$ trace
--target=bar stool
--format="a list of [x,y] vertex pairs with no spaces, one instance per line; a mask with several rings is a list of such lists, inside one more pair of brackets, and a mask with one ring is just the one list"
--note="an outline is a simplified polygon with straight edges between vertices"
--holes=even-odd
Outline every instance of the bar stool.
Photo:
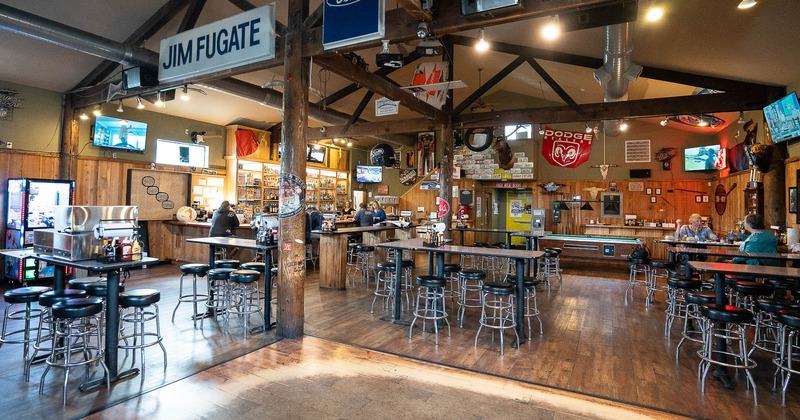
[[531,319],[532,317],[536,317],[540,326],[540,335],[543,335],[543,326],[538,307],[536,297],[536,287],[540,282],[539,280],[533,277],[525,276],[523,279],[525,306],[524,318],[527,320],[528,336],[532,336]]
[[64,343],[53,345],[50,355],[46,360],[46,367],[41,377],[39,387],[39,394],[44,395],[44,380],[51,367],[65,369],[65,377],[63,383],[62,404],[66,406],[67,385],[69,381],[70,368],[81,366],[87,366],[86,377],[89,377],[89,365],[98,364],[103,368],[107,390],[110,390],[110,375],[103,359],[104,349],[102,343],[99,313],[103,312],[103,303],[100,298],[92,297],[74,298],[54,303],[52,307],[53,325],[53,343]]
[[[245,270],[253,270],[263,274],[265,271],[265,263],[261,262],[247,262],[242,264],[241,264],[239,268]],[[266,298],[264,290],[260,290],[259,295],[262,300]],[[277,276],[277,268],[275,271]]]
[[[0,347],[4,344],[23,344],[23,374],[27,378],[27,368],[29,365],[29,344],[36,342],[31,337],[31,333],[34,329],[39,330],[45,310],[40,307],[33,307],[32,303],[38,303],[40,296],[46,292],[53,290],[49,287],[37,286],[31,286],[13,289],[4,293],[4,300],[8,304],[4,311],[2,329],[0,336]],[[21,329],[10,331],[8,329],[8,320],[21,320],[25,323]],[[38,325],[32,326],[32,321],[36,321]]]
[[86,285],[106,280],[102,277],[83,277],[79,278],[72,279],[68,281],[68,289],[86,290]]
[[[447,324],[448,332],[448,336],[450,336],[450,326],[444,304],[444,301],[446,280],[441,277],[425,275],[417,276],[418,291],[417,289],[417,298],[414,313],[414,317],[409,329],[409,339],[411,339],[415,323],[418,318],[422,318],[422,330],[425,331],[425,320],[432,320],[435,335],[435,344],[438,345],[438,333],[439,323],[442,319]],[[420,304],[421,300],[423,303],[422,308]]]
[[240,261],[236,259],[219,259],[214,261],[213,268],[235,268],[233,269],[239,268],[240,264]]
[[[681,338],[676,347],[675,357],[678,362],[681,345],[687,340],[703,345],[703,340],[702,334],[703,318],[701,310],[702,305],[713,304],[715,301],[715,294],[711,293],[693,292],[687,292],[684,296],[686,304],[684,322]],[[691,321],[696,321],[698,328],[697,330],[691,329]]]
[[561,290],[562,285],[562,281],[560,265],[560,255],[561,251],[560,248],[545,248],[543,257],[538,260],[539,261],[538,276],[541,282],[547,282],[548,296],[550,295],[551,285],[551,279],[554,278],[558,280],[559,284],[559,290]]
[[460,297],[460,288],[459,273],[462,267],[458,264],[444,264],[443,274],[446,282],[445,291],[445,299],[449,298],[451,301],[451,308],[455,309],[456,303]]
[[459,328],[463,328],[463,321],[466,308],[482,308],[482,289],[483,283],[486,278],[486,273],[480,270],[462,270],[459,272],[460,286],[460,294],[458,318],[459,324]]
[[[182,273],[179,284],[179,293],[178,302],[173,311],[172,318],[173,324],[177,310],[181,303],[188,302],[192,303],[194,311],[192,317],[195,329],[197,319],[205,315],[198,313],[198,303],[208,301],[208,294],[204,294],[198,293],[197,282],[197,277],[204,277],[210,268],[208,264],[200,264],[194,263],[181,265],[180,269]],[[190,293],[184,291],[184,277],[188,275],[192,275],[192,288]]]
[[[666,261],[656,260],[651,260],[650,265],[650,274],[648,278],[647,291],[646,306],[649,306],[650,304],[655,302],[655,294],[658,292],[668,293],[668,287],[665,282],[668,278],[668,270],[673,268],[675,265]],[[663,284],[659,286],[659,279],[663,279]]]
[[756,282],[754,281],[743,281],[736,281],[732,287],[735,299],[735,306],[746,309],[755,315],[755,302],[760,298],[772,296],[774,290],[771,285]]
[[798,332],[800,329],[800,310],[796,309],[786,309],[778,311],[777,318],[779,325],[780,336],[779,334],[780,351],[778,357],[772,361],[777,367],[773,381],[773,391],[775,388],[775,383],[780,373],[781,383],[781,405],[786,406],[786,392],[792,374],[800,374],[800,370],[796,364],[800,362],[800,342]]
[[[627,304],[629,292],[630,292],[631,301],[634,297],[635,286],[640,285],[646,288],[649,283],[650,269],[650,259],[645,259],[634,258],[629,260],[629,282],[625,294],[625,301]],[[644,278],[637,278],[639,274]]]
[[[121,293],[119,297],[119,304],[121,309],[132,309],[132,312],[124,313],[120,318],[121,325],[119,339],[122,343],[118,345],[119,349],[129,350],[134,350],[132,358],[131,367],[135,365],[136,357],[135,350],[139,349],[141,360],[140,374],[141,378],[140,385],[144,383],[145,367],[145,348],[159,344],[164,356],[164,372],[167,368],[167,355],[160,329],[159,309],[157,304],[160,300],[160,291],[155,289],[138,289]],[[133,332],[129,334],[123,333],[122,326],[126,323],[133,324]],[[155,331],[148,331],[148,323],[154,324]],[[132,344],[128,344],[128,339],[132,339]]]
[[242,318],[243,322],[243,338],[246,339],[251,314],[260,314],[260,318],[264,329],[266,329],[263,314],[259,292],[258,280],[260,279],[260,273],[253,270],[235,270],[229,274],[231,285],[231,290],[229,296],[228,310],[226,312],[225,323],[227,328],[228,322],[230,315],[236,315]]
[[370,313],[374,313],[374,306],[378,298],[380,297],[384,299],[383,308],[387,309],[393,296],[393,285],[395,280],[396,266],[394,262],[386,261],[388,262],[381,262],[377,264],[376,286],[372,303]]
[[370,272],[375,273],[375,260],[374,255],[375,247],[370,245],[361,245],[356,248],[356,270],[361,271],[361,280],[366,283],[366,286],[369,287]]
[[668,289],[668,296],[665,323],[665,337],[669,337],[671,333],[671,328],[675,319],[685,319],[686,315],[686,309],[685,294],[689,291],[698,291],[702,289],[703,284],[700,280],[687,279],[683,277],[671,277],[667,279]]
[[[210,316],[224,315],[228,308],[230,289],[229,279],[230,273],[236,270],[236,268],[214,268],[207,271],[207,289],[209,292],[209,299],[205,301],[206,314]],[[200,328],[202,329],[206,315],[201,320]]]
[[781,346],[779,341],[780,329],[780,324],[777,319],[778,313],[782,310],[800,309],[800,302],[796,302],[784,299],[768,298],[763,298],[757,300],[754,304],[755,314],[754,312],[755,326],[752,345],[750,352],[751,355],[757,349],[768,353],[775,358],[779,355]]
[[354,243],[348,243],[347,260],[347,276],[351,283],[354,288],[355,284],[355,274],[358,268],[357,263],[357,250],[359,246],[363,246],[365,244],[358,243],[352,242]]
[[[711,304],[703,306],[702,313],[704,317],[703,334],[703,347],[699,354],[701,359],[698,368],[698,379],[701,384],[701,393],[704,393],[705,379],[709,370],[712,365],[744,370],[747,380],[748,387],[752,387],[754,400],[754,404],[757,405],[756,387],[750,371],[756,367],[756,362],[748,356],[749,352],[747,347],[746,326],[754,321],[752,313],[745,309],[728,305]],[[716,347],[717,337],[723,339],[727,344],[727,350]],[[723,327],[717,327],[717,322]]]
[[39,306],[43,308],[44,312],[38,326],[36,336],[32,347],[34,351],[32,355],[27,360],[25,372],[25,381],[29,383],[31,366],[36,359],[39,352],[51,353],[52,349],[44,344],[48,342],[52,343],[54,327],[51,306],[57,302],[67,300],[73,298],[78,298],[87,296],[86,291],[77,289],[65,289],[63,290],[53,290],[42,293],[39,297]]
[[502,282],[484,282],[482,288],[482,308],[480,321],[480,325],[476,334],[475,343],[476,348],[481,331],[484,327],[500,331],[500,355],[503,356],[504,352],[504,331],[511,328],[516,338],[516,347],[519,347],[519,336],[517,335],[516,328],[514,293],[515,288],[513,284]]

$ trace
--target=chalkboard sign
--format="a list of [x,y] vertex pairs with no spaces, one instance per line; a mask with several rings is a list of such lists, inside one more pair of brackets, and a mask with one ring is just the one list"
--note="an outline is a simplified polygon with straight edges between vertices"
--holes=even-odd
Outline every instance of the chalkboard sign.
[[473,190],[461,190],[459,194],[459,203],[462,205],[472,206],[473,204]]
[[189,205],[190,174],[173,172],[133,169],[128,169],[127,204],[139,206],[139,221],[154,220],[172,220],[177,208]]

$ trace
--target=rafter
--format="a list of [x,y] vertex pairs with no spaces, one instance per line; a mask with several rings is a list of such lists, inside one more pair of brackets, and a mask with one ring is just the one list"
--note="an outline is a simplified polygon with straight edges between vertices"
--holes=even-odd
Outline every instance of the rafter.
[[453,110],[453,114],[461,114],[466,108],[477,100],[522,64],[526,59],[522,57],[518,57],[499,72],[492,77],[487,82],[480,86]]
[[419,0],[397,0],[398,6],[403,7],[410,16],[418,21],[425,21],[427,22],[432,20],[432,16],[429,12],[422,8],[421,1]]
[[528,63],[565,103],[578,113],[582,113],[581,107],[569,95],[549,74],[534,58],[526,57]]
[[206,0],[194,0],[192,4],[190,4],[186,13],[178,29],[177,33],[181,33],[190,29],[194,28],[201,13],[206,3]]

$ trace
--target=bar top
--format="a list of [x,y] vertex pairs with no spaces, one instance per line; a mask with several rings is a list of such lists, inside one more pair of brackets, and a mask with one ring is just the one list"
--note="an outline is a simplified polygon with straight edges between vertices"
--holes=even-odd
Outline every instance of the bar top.
[[496,248],[477,247],[450,245],[445,245],[438,247],[427,247],[423,246],[424,238],[414,238],[410,239],[385,243],[377,245],[378,247],[403,250],[435,252],[464,255],[493,256],[508,258],[513,258],[534,259],[543,256],[544,252],[540,251],[536,251]]
[[724,249],[687,248],[673,247],[667,247],[668,251],[678,253],[700,255],[720,256],[739,257],[760,258],[765,259],[788,260],[800,260],[800,254],[796,253],[773,253],[747,252],[738,250]]
[[353,227],[338,228],[337,230],[331,231],[313,230],[312,233],[317,233],[325,235],[348,234],[353,233],[370,232],[387,230],[400,229],[399,227],[391,225],[393,226],[375,226]]
[[793,278],[800,277],[800,269],[796,268],[767,266],[761,266],[741,264],[711,262],[689,261],[690,267],[700,272],[725,273],[744,275],[768,277]]
[[725,242],[695,242],[676,240],[670,240],[660,239],[653,242],[659,243],[663,243],[667,244],[671,246],[678,245],[684,245],[697,247],[702,246],[709,246],[732,247],[739,247],[742,242],[733,243],[733,244]]

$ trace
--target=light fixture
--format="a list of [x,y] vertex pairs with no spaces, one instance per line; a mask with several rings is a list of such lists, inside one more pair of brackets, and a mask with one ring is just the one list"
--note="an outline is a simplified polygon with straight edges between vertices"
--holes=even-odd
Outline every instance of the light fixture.
[[561,210],[568,210],[570,209],[568,205],[563,201],[560,201],[558,205],[558,209]]
[[585,125],[585,131],[586,133],[590,133],[594,131],[593,130],[591,126],[590,126],[588,122]]
[[352,146],[352,142],[349,142],[349,140],[346,144],[347,147],[351,147]]
[[652,22],[654,22],[660,20],[663,16],[663,10],[664,9],[659,6],[653,6],[648,9],[648,10],[645,17],[647,21]]
[[745,122],[744,115],[744,111],[740,111],[739,116],[737,123],[742,124],[746,123]]
[[476,50],[480,52],[484,52],[488,50],[489,49],[489,45],[485,40],[485,36],[484,29],[482,28],[480,29],[479,30],[479,39],[475,46]]
[[92,111],[95,116],[100,116],[102,115],[102,111],[100,105],[96,105]]
[[669,119],[666,117],[665,117],[660,121],[660,125],[666,127],[668,125]]
[[157,92],[157,99],[155,103],[153,104],[157,107],[164,107],[165,103],[162,101],[161,96],[161,91]]
[[543,135],[545,132],[544,128],[542,124],[539,124],[539,128],[538,133],[541,135]]
[[136,98],[137,102],[137,109],[144,109],[145,107],[142,102],[141,97],[138,97]]
[[429,30],[427,22],[423,21],[418,22],[417,30],[417,34],[418,38],[423,39],[425,39],[429,34]]
[[185,101],[189,101],[190,99],[190,97],[188,93],[188,86],[186,85],[183,86],[181,97],[180,95],[181,100]]
[[699,121],[697,125],[700,127],[705,127],[709,125],[708,119],[707,119],[705,115],[701,115],[699,118]]
[[737,7],[740,9],[748,9],[756,5],[757,1],[755,0],[742,0]]
[[124,110],[122,104],[122,100],[119,100],[118,106],[119,107],[115,110],[120,113],[124,112]]
[[320,150],[322,147],[318,144],[314,144],[314,147],[313,145],[314,150]]
[[89,118],[84,109],[79,116],[80,119],[83,120],[87,120]]
[[589,202],[585,202],[581,207],[580,210],[589,211],[593,211],[594,209]]
[[629,126],[627,122],[624,119],[620,121],[619,129],[622,131],[626,131],[627,130]]
[[554,16],[550,18],[546,24],[542,27],[541,32],[542,37],[547,40],[554,40],[560,36],[561,30],[560,23],[558,15],[554,15]]

